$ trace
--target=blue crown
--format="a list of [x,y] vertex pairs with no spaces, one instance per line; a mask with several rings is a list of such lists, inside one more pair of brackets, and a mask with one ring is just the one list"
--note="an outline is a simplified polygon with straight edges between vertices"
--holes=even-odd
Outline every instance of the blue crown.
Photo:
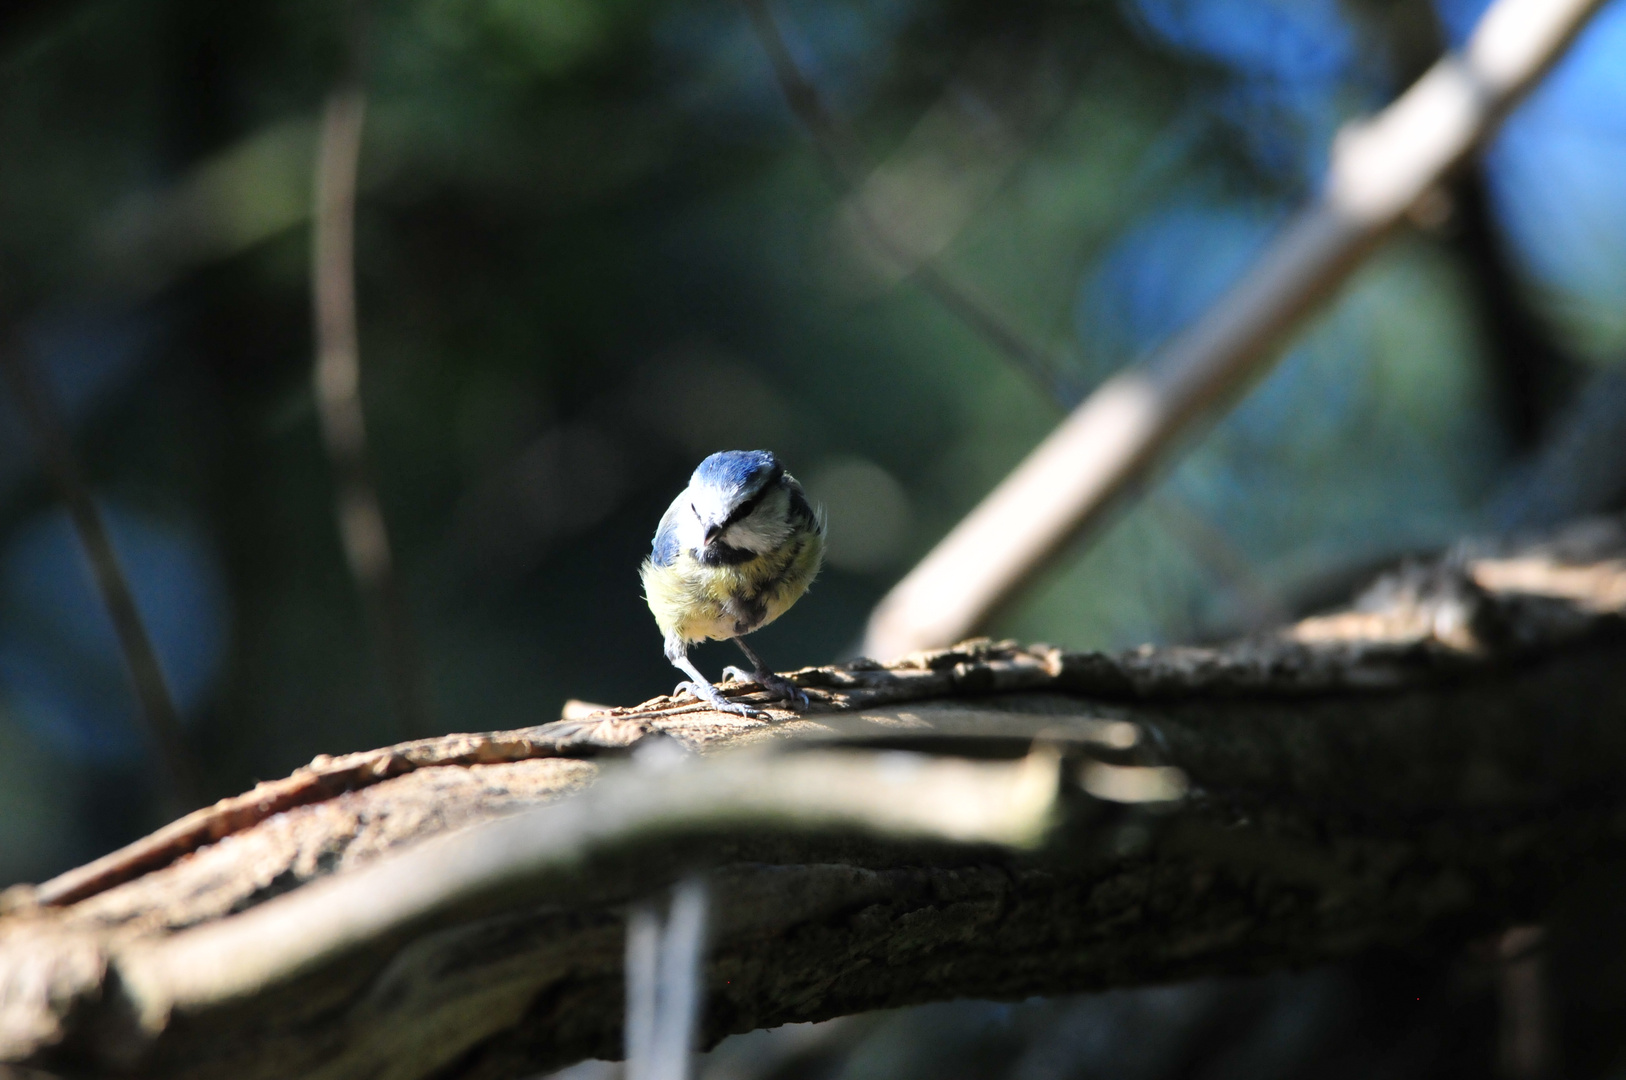
[[781,468],[776,456],[768,450],[726,451],[714,453],[703,460],[695,470],[691,482],[734,491],[745,491],[759,485]]

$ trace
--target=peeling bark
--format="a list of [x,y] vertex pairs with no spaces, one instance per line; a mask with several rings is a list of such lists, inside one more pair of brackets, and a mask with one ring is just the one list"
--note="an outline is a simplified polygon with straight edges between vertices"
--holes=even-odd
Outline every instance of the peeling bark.
[[[1378,949],[1448,953],[1470,936],[1539,916],[1577,871],[1626,853],[1626,533],[1617,521],[1596,521],[1537,545],[1457,555],[1388,576],[1348,610],[1217,649],[1145,649],[1116,657],[984,641],[882,664],[803,669],[793,676],[816,700],[808,713],[750,722],[668,698],[517,732],[448,736],[329,760],[196,813],[121,852],[0,901],[0,1061],[36,1068],[178,1077],[513,1077],[619,1049],[623,908],[696,867],[708,868],[715,906],[707,1036],[960,995],[1015,997],[1324,962]],[[1191,789],[1179,802],[1133,803],[1168,788],[1168,766],[1180,769]]]

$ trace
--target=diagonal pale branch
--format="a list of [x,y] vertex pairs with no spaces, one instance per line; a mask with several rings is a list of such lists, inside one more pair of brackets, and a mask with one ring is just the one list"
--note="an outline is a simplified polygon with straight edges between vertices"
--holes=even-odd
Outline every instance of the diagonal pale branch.
[[1115,507],[1194,436],[1200,426],[1270,368],[1284,339],[1327,299],[1402,220],[1410,208],[1489,136],[1507,113],[1559,57],[1602,0],[1496,0],[1461,53],[1446,55],[1390,107],[1368,122],[1348,127],[1337,137],[1324,193],[1293,220],[1240,281],[1195,323],[1148,360],[1108,379],[885,596],[870,619],[863,651],[885,658],[956,641],[984,626],[1072,543],[1101,529]]
[[808,713],[752,722],[663,700],[524,731],[450,737],[328,760],[216,808],[209,841],[144,855],[122,875],[0,896],[0,1064],[165,1078],[520,1078],[582,1057],[620,1053],[626,911],[701,869],[713,895],[704,1036],[960,995],[1012,997],[1316,963],[1387,949],[1432,956],[1506,925],[1539,919],[1579,870],[1626,854],[1626,684],[1626,526],[1605,519],[1530,547],[1465,553],[1385,579],[1355,608],[1217,649],[1142,650],[1114,657],[982,641],[884,666],[866,662],[793,673],[817,702]]

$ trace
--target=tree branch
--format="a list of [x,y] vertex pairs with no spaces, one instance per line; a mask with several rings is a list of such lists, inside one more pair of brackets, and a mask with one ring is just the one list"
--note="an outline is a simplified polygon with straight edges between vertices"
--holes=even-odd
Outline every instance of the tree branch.
[[512,733],[447,737],[328,760],[199,813],[85,872],[0,898],[0,1064],[69,1071],[137,1071],[149,1077],[519,1077],[587,1056],[620,1054],[625,910],[698,870],[714,899],[703,1030],[708,1041],[729,1032],[956,996],[1015,997],[1324,962],[1381,949],[1433,955],[1505,925],[1537,921],[1578,869],[1626,855],[1626,684],[1626,526],[1610,519],[1582,525],[1536,547],[1462,554],[1386,578],[1351,609],[1217,649],[1147,649],[1113,657],[981,641],[883,666],[868,662],[794,672],[815,706],[755,722],[666,699]]
[[387,691],[401,732],[409,735],[429,729],[427,698],[409,612],[397,575],[388,532],[373,476],[360,393],[360,366],[355,292],[354,225],[358,167],[366,100],[361,80],[365,12],[357,4],[350,33],[350,68],[327,101],[320,129],[313,210],[312,287],[316,353],[313,382],[322,435],[335,486],[335,510],[342,546],[371,624]]
[[66,507],[116,635],[140,711],[145,720],[164,780],[163,797],[182,811],[202,801],[201,787],[182,735],[179,717],[165,676],[104,521],[81,472],[66,425],[47,387],[27,356],[15,344],[0,342],[0,364],[26,426],[32,431],[44,465]]
[[1194,324],[1151,358],[1107,380],[935,547],[880,603],[870,619],[864,652],[885,658],[958,640],[982,627],[1078,537],[1100,529],[1114,507],[1191,438],[1198,427],[1271,367],[1283,339],[1334,292],[1397,225],[1412,206],[1470,154],[1563,52],[1601,0],[1496,0],[1461,54],[1448,54],[1386,110],[1369,121],[1344,128],[1335,142],[1325,192],[1287,227],[1240,281]]

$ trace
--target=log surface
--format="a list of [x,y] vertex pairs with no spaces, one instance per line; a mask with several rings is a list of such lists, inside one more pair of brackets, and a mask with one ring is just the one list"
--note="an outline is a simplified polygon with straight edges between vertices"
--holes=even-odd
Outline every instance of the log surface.
[[1378,949],[1441,954],[1511,921],[1539,918],[1575,874],[1626,850],[1626,531],[1605,519],[1523,547],[1468,551],[1386,576],[1348,609],[1220,648],[1143,649],[1113,657],[981,641],[884,665],[866,662],[794,672],[814,707],[750,722],[670,698],[514,732],[450,736],[329,759],[201,811],[60,879],[0,896],[0,1062],[46,1070],[180,1077],[516,1077],[619,1049],[624,910],[698,867],[710,876],[714,901],[706,1036],[955,996],[1016,997],[1324,962]]

